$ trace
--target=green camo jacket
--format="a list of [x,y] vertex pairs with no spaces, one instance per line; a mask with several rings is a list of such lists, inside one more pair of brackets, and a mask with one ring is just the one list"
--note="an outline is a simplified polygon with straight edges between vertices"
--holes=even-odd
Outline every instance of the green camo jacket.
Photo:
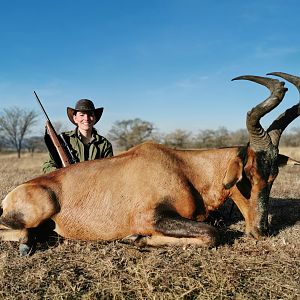
[[[84,145],[81,139],[77,128],[71,131],[63,132],[63,135],[72,152],[73,156],[75,157],[77,162],[81,162],[87,160],[91,160],[113,156],[113,149],[111,143],[104,137],[98,134],[95,128],[92,133],[93,139],[88,145]],[[43,163],[42,169],[44,173],[48,173],[58,168],[58,167],[53,159],[49,153],[49,159]]]

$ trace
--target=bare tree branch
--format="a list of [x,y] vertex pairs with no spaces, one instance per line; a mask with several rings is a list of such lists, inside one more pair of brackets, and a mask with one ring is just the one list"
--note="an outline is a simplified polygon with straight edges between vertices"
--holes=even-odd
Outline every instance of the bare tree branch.
[[28,111],[24,109],[17,107],[11,107],[13,108],[4,109],[0,116],[0,130],[9,144],[15,148],[17,152],[19,158],[20,158],[21,152],[23,145],[23,141],[25,136],[30,133],[31,128],[36,124],[38,114],[34,111]]

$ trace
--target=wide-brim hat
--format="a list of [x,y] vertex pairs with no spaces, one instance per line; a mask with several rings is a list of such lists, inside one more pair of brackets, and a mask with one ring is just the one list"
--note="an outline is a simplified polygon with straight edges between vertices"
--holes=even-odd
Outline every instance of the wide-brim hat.
[[78,125],[74,122],[73,118],[74,114],[76,114],[77,111],[88,112],[89,112],[93,111],[95,115],[95,121],[94,125],[99,121],[102,115],[104,107],[97,108],[96,109],[92,101],[88,99],[81,99],[79,100],[78,100],[75,106],[75,108],[67,107],[67,114],[70,121],[75,125]]

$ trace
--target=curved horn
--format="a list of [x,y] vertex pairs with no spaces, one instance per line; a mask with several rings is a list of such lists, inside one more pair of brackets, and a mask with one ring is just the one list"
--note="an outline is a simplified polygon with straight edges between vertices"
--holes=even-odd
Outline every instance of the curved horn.
[[[300,115],[300,101],[299,104],[297,104],[288,109],[275,120],[273,122],[270,126],[267,131],[268,132],[273,144],[277,146],[279,145],[280,138],[282,133],[289,124]],[[273,73],[269,73],[266,75],[271,75],[278,76],[285,79],[294,85],[295,85],[298,90],[299,94],[300,92],[300,77],[281,72],[271,72]]]
[[249,80],[260,84],[265,86],[269,89],[271,93],[269,97],[265,100],[253,108],[247,114],[247,119],[246,123],[249,134],[250,144],[254,151],[262,151],[268,149],[272,143],[271,139],[267,132],[263,129],[260,123],[260,119],[269,112],[276,107],[277,107],[282,100],[287,90],[284,86],[284,82],[280,82],[279,80],[265,77],[256,76],[248,75],[243,76],[239,76],[231,80]]
[[299,77],[285,73],[281,72],[272,72],[270,73],[265,74],[268,75],[272,75],[280,77],[288,81],[297,87],[297,88],[300,94],[300,77]]

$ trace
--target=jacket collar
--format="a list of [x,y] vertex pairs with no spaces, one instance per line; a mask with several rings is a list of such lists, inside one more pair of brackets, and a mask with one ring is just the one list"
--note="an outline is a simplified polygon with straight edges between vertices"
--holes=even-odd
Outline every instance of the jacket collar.
[[[78,128],[77,126],[74,130],[70,131],[70,136],[79,138],[81,141],[81,135],[78,129]],[[91,141],[100,141],[100,136],[95,128],[93,128],[92,131],[93,140]]]

